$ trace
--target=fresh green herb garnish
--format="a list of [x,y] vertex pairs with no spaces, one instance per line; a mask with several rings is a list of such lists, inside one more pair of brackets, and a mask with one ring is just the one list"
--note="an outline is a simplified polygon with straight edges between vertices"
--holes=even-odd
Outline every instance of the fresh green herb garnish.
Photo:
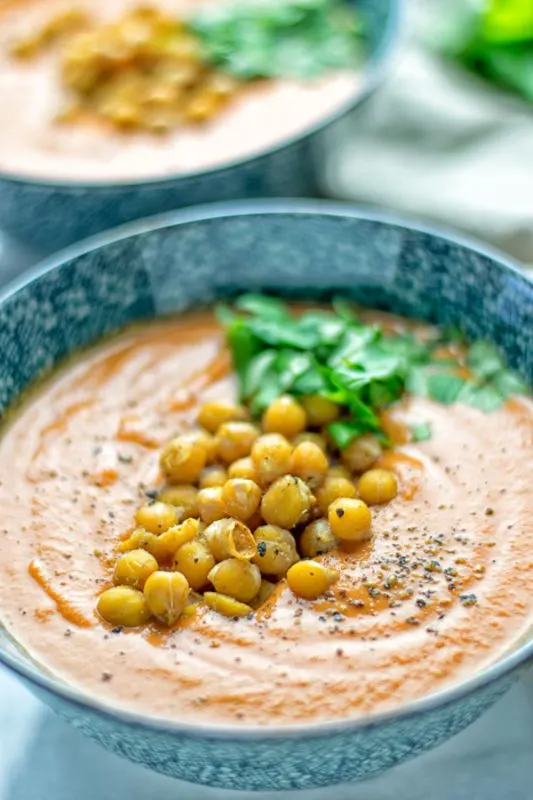
[[475,2],[465,2],[452,4],[445,21],[439,15],[439,26],[435,33],[436,44],[444,53],[461,61],[468,67],[497,82],[514,90],[533,103],[533,3],[529,0],[482,0]]
[[[241,399],[249,404],[253,414],[258,415],[279,395],[289,393],[297,396],[318,394],[343,407],[342,419],[329,425],[329,433],[337,446],[343,450],[356,437],[371,431],[386,441],[379,414],[407,392],[428,397],[444,404],[463,402],[487,412],[497,409],[510,395],[527,393],[527,386],[514,372],[507,369],[495,347],[488,342],[478,341],[469,346],[461,342],[456,330],[422,339],[410,332],[391,333],[377,324],[364,324],[347,304],[335,303],[332,310],[309,310],[295,317],[287,305],[278,299],[254,294],[241,296],[232,308],[225,306],[219,308],[218,317],[225,330],[239,384]],[[412,425],[413,440],[422,441],[432,436],[428,423]]]
[[413,442],[421,442],[430,439],[432,434],[430,424],[425,422],[420,423],[411,424],[410,429]]
[[350,68],[360,63],[362,52],[362,36],[361,25],[352,8],[341,0],[262,0],[255,3],[222,4],[201,11],[189,23],[192,30],[200,40],[207,60],[218,67],[242,79],[279,77],[313,78],[330,69]]

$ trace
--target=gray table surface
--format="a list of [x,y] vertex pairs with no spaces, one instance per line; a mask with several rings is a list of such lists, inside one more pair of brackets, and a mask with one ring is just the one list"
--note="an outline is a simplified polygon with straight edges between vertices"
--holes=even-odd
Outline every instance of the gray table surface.
[[[441,747],[368,782],[323,790],[276,794],[236,793],[194,786],[160,776],[122,760],[107,752],[59,719],[36,699],[7,671],[0,669],[0,800],[156,800],[229,800],[301,798],[307,800],[454,800],[533,800],[533,672],[518,684],[492,709],[465,731]],[[32,255],[4,239],[0,235],[0,286],[32,262]]]

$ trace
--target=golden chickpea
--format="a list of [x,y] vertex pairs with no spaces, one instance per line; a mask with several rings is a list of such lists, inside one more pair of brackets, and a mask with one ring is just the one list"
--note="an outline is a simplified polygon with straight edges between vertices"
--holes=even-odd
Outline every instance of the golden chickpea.
[[183,518],[197,516],[198,512],[197,505],[197,496],[198,490],[190,484],[167,487],[159,493],[159,501],[169,504],[179,509],[178,514],[183,516]]
[[341,456],[343,464],[352,472],[361,473],[369,469],[381,455],[382,449],[379,441],[375,435],[371,434],[365,434],[352,441],[350,445],[342,452]]
[[114,571],[114,582],[118,585],[128,585],[138,589],[142,589],[147,578],[158,569],[158,563],[154,556],[143,549],[136,549],[123,554],[116,563]]
[[338,498],[330,506],[328,512],[328,520],[332,533],[340,539],[354,542],[363,541],[371,537],[371,524],[372,520],[371,513],[368,507],[362,500],[351,498]]
[[197,500],[198,512],[202,520],[208,524],[228,516],[223,498],[223,487],[218,486],[202,489],[198,493]]
[[333,477],[337,478],[338,477],[346,478],[347,480],[352,481],[352,473],[345,467],[341,465],[336,465],[334,466],[330,466],[326,474],[326,478]]
[[276,433],[259,436],[252,448],[251,455],[252,462],[256,471],[258,480],[261,484],[266,485],[271,483],[289,472],[292,453],[293,449],[291,445],[283,435]]
[[312,442],[301,442],[294,450],[291,459],[290,470],[291,474],[300,478],[312,486],[317,486],[321,481],[325,475],[329,466],[328,460],[322,449]]
[[239,478],[252,480],[258,483],[258,476],[252,460],[250,456],[236,460],[228,467],[228,476],[230,479]]
[[311,442],[317,446],[325,453],[327,453],[327,443],[325,437],[321,434],[315,432],[309,431],[304,431],[292,439],[292,443],[294,447],[296,447],[303,442]]
[[357,492],[354,483],[350,480],[344,477],[326,477],[323,483],[316,491],[316,498],[318,506],[323,515],[327,515],[330,504],[339,497],[348,498],[356,498]]
[[273,401],[264,413],[262,422],[265,432],[271,433],[280,433],[289,439],[295,436],[307,427],[307,415],[302,405],[292,397],[288,395],[284,395],[279,397]]
[[103,592],[98,598],[97,609],[102,618],[111,625],[115,626],[136,627],[145,624],[150,616],[150,611],[142,592],[130,586],[117,586]]
[[190,518],[185,520],[180,524],[171,528],[157,538],[157,549],[160,556],[156,556],[160,562],[172,558],[177,550],[183,545],[193,540],[198,536],[200,529],[200,521],[194,518]]
[[290,588],[293,593],[298,596],[308,600],[314,600],[327,591],[339,578],[339,573],[335,570],[326,567],[318,562],[311,560],[300,561],[291,567],[287,574],[287,581]]
[[163,449],[160,459],[160,465],[169,482],[175,484],[196,482],[207,461],[207,450],[205,444],[195,435],[186,434],[177,437],[170,441]]
[[179,572],[172,572],[156,571],[148,579],[144,587],[144,596],[151,612],[160,620],[169,626],[173,625],[180,616],[188,603],[189,591],[189,584],[184,575]]
[[250,423],[244,422],[229,422],[221,425],[217,432],[216,438],[218,450],[218,454],[223,461],[228,464],[245,457],[250,454],[253,444],[260,434],[258,428]]
[[158,562],[165,559],[165,549],[161,543],[158,535],[148,532],[143,529],[137,529],[125,540],[121,541],[118,546],[118,551],[123,553],[138,549],[144,549],[156,558]]
[[335,421],[338,418],[340,410],[338,405],[327,399],[318,395],[310,395],[302,398],[301,403],[306,412],[308,425],[312,427],[320,427]]
[[207,606],[211,609],[225,616],[235,618],[248,616],[249,614],[253,613],[253,609],[248,605],[234,599],[234,598],[215,592],[205,592],[203,598]]
[[158,534],[162,533],[177,523],[177,515],[174,507],[166,503],[158,501],[148,505],[143,506],[137,510],[135,516],[136,524],[151,533]]
[[287,475],[275,481],[269,488],[263,497],[261,505],[261,514],[267,523],[289,529],[306,520],[314,504],[314,498],[306,484],[299,478],[291,475]]
[[214,558],[205,544],[200,541],[196,540],[185,544],[177,550],[174,558],[173,569],[182,573],[188,581],[192,589],[196,591],[201,591],[208,583],[208,575],[216,563]]
[[256,542],[250,530],[243,522],[233,519],[220,519],[210,524],[203,533],[206,543],[217,562],[233,557],[248,560],[253,559],[257,552]]
[[206,464],[212,464],[218,459],[218,446],[216,437],[205,431],[199,431],[188,434],[192,439],[200,445],[205,448],[206,456]]
[[200,475],[199,482],[200,488],[210,488],[222,486],[225,484],[228,478],[228,474],[224,468],[220,466],[211,466],[204,469]]
[[219,563],[210,571],[208,578],[217,592],[232,597],[240,602],[249,603],[256,597],[259,592],[261,583],[261,574],[259,569],[256,565],[242,559],[230,558]]
[[240,421],[246,421],[248,417],[247,411],[243,406],[229,402],[221,401],[205,402],[200,409],[198,416],[198,423],[210,433],[214,434],[222,424],[229,422]]
[[260,488],[254,481],[243,479],[229,479],[222,489],[222,499],[228,516],[238,519],[242,521],[247,521],[258,509],[261,501],[262,493]]
[[251,604],[254,609],[257,609],[264,605],[270,597],[274,592],[277,585],[263,578],[261,581],[260,589],[258,594]]
[[360,479],[358,485],[359,494],[362,500],[369,505],[377,505],[387,503],[396,497],[398,491],[398,487],[396,477],[391,471],[383,469],[371,469],[363,474]]
[[264,525],[257,528],[254,535],[257,545],[257,554],[253,560],[263,574],[275,577],[283,577],[292,564],[298,560],[295,540],[290,531],[274,525]]
[[326,553],[338,547],[339,543],[339,539],[332,533],[329,523],[327,519],[322,518],[314,521],[307,525],[300,537],[299,542],[299,552],[303,557],[310,558]]

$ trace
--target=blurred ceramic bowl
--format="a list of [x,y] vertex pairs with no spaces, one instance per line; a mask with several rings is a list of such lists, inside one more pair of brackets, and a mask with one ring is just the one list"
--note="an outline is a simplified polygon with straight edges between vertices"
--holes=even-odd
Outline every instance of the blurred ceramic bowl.
[[170,177],[117,182],[112,181],[88,182],[32,179],[21,175],[0,174],[0,227],[43,256],[107,228],[152,214],[206,202],[254,197],[296,197],[311,196],[317,192],[314,164],[314,151],[322,131],[362,103],[379,85],[389,70],[399,36],[402,0],[350,0],[356,7],[366,30],[368,55],[361,71],[361,79],[349,101],[312,128],[305,129],[295,137],[279,142],[266,150],[236,161],[193,173],[182,173]]
[[[458,324],[470,336],[493,340],[528,381],[533,382],[533,354],[530,335],[533,284],[503,259],[472,244],[423,229],[414,229],[395,219],[370,215],[344,205],[311,201],[221,204],[167,215],[102,234],[43,263],[0,297],[0,411],[4,411],[42,370],[127,323],[205,305],[243,290],[272,290],[289,297],[321,299],[340,293],[365,305],[445,324]],[[193,782],[239,790],[302,789],[367,778],[439,744],[470,724],[508,689],[533,658],[533,641],[523,642],[501,661],[464,682],[393,711],[364,718],[282,727],[222,726],[163,721],[113,707],[95,696],[88,696],[50,674],[24,654],[6,634],[0,635],[0,660],[65,719],[110,750],[160,772]]]

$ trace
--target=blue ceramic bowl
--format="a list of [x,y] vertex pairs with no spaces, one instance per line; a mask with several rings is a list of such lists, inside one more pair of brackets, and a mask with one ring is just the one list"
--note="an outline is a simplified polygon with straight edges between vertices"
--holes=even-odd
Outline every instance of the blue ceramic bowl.
[[[0,412],[43,370],[73,351],[130,322],[195,307],[242,290],[274,290],[284,295],[321,299],[340,292],[362,304],[437,322],[459,324],[471,337],[485,337],[497,343],[526,379],[533,383],[532,284],[505,260],[476,246],[422,229],[413,229],[398,220],[365,214],[346,206],[315,201],[266,202],[205,207],[137,223],[97,237],[46,262],[0,297]],[[157,720],[112,707],[61,682],[35,664],[4,634],[0,639],[0,659],[61,716],[112,751],[160,772],[194,782],[235,789],[286,789],[316,787],[369,777],[439,744],[468,725],[506,691],[533,658],[533,641],[520,645],[511,655],[468,681],[394,711],[367,718],[274,728],[211,726]]]
[[399,34],[402,0],[348,0],[356,6],[365,25],[367,36],[368,57],[362,72],[361,81],[349,103],[311,129],[255,155],[204,171],[160,179],[129,182],[72,182],[40,180],[0,173],[0,227],[41,255],[48,254],[102,230],[145,216],[205,202],[255,197],[303,197],[317,194],[314,160],[317,141],[324,129],[361,104],[383,80],[390,66]]

